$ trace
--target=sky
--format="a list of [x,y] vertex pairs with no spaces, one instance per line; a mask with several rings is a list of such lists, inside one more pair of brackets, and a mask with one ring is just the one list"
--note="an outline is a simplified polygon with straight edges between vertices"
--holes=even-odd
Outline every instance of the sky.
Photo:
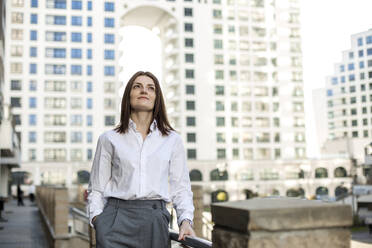
[[[319,152],[317,146],[314,113],[312,106],[312,90],[325,86],[325,78],[333,73],[334,64],[341,61],[342,51],[350,49],[351,45],[350,39],[352,34],[362,32],[372,28],[372,0],[300,0],[301,4],[301,27],[303,59],[305,102],[307,151],[309,157],[319,157]],[[134,27],[126,27],[122,29],[123,42],[119,45],[123,48],[123,56],[120,62],[124,68],[120,76],[122,82],[127,82],[130,76],[140,68],[154,72],[156,76],[161,74],[160,47],[160,40],[156,36],[156,31],[150,32],[144,28]]]

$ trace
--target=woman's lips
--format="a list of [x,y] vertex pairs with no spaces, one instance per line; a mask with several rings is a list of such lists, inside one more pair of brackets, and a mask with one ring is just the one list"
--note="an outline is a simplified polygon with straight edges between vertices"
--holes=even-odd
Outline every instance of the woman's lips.
[[147,97],[140,97],[137,99],[144,99],[149,100]]

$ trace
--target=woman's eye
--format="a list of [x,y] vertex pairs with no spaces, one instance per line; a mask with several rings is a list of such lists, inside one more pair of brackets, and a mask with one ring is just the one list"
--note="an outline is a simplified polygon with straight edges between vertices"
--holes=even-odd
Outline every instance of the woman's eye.
[[156,89],[153,87],[148,88],[153,91]]
[[133,88],[138,88],[140,86],[138,85],[134,85]]

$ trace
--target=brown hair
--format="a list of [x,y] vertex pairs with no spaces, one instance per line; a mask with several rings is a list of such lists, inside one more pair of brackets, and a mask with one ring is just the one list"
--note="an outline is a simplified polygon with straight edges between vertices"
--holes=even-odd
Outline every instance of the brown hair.
[[131,77],[127,84],[122,98],[121,107],[121,112],[120,123],[113,129],[119,133],[123,133],[127,132],[129,125],[130,113],[131,115],[130,96],[131,90],[134,82],[138,76],[146,76],[152,79],[155,85],[155,92],[156,96],[153,111],[153,119],[155,119],[157,123],[157,127],[162,134],[163,135],[169,135],[170,130],[174,130],[169,123],[166,112],[166,109],[162,93],[158,79],[150,72],[138,71]]

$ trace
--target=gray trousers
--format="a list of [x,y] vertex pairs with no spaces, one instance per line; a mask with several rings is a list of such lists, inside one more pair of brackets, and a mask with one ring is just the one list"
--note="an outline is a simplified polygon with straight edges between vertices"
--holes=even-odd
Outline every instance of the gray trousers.
[[169,232],[168,227],[170,219],[170,215],[165,206],[165,202],[161,200],[122,200],[115,198],[109,198],[102,213],[96,217],[96,219],[94,223],[96,231],[96,248],[167,248],[169,240]]

